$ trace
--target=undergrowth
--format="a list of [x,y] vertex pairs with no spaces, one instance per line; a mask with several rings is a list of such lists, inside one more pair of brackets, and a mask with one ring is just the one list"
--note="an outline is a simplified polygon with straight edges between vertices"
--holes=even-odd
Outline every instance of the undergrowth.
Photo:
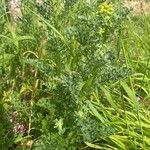
[[89,1],[76,0],[72,1],[48,0],[41,3],[28,0],[23,0],[21,4],[21,9],[22,15],[17,19],[13,17],[5,0],[1,0],[0,15],[0,28],[1,32],[0,37],[0,109],[1,116],[0,129],[0,146],[2,150],[24,149],[47,150],[70,150],[85,149],[122,150],[143,149],[147,150],[150,146],[150,133],[148,132],[150,127],[149,110],[150,87],[149,68],[149,21],[148,16],[136,17],[128,15],[129,11],[121,5],[121,1],[107,2],[103,0]]

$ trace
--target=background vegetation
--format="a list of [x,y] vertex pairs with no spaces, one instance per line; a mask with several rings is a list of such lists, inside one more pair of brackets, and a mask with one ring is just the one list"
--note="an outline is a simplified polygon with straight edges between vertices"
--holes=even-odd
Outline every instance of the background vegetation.
[[3,150],[20,150],[24,149],[43,150],[49,149],[54,150],[103,149],[104,150],[148,150],[150,146],[150,114],[149,110],[150,98],[150,43],[149,38],[150,34],[150,16],[145,14],[136,16],[132,16],[129,10],[122,5],[121,1],[115,1],[110,2],[103,0],[88,1],[76,0],[66,0],[65,2],[58,0],[37,1],[23,0],[15,11],[5,0],[1,0],[0,13],[0,99],[0,148]]

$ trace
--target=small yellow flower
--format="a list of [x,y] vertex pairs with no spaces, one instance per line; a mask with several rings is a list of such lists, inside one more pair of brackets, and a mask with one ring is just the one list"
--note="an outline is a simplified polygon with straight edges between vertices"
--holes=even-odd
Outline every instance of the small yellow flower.
[[109,4],[105,2],[101,4],[98,8],[99,9],[99,13],[105,14],[112,15],[113,11],[113,7],[112,3],[109,3]]

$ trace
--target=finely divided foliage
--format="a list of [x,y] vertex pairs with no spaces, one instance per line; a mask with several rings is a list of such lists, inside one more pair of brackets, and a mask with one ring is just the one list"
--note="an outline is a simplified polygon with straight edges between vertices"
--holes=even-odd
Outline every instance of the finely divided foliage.
[[1,0],[0,13],[0,69],[0,120],[0,149],[5,150],[31,149],[36,150],[47,150],[45,149],[55,150],[102,149],[107,150],[147,149],[150,145],[150,133],[146,132],[150,127],[148,106],[140,104],[138,98],[142,99],[139,95],[140,91],[145,100],[150,97],[149,84],[150,80],[147,75],[148,68],[145,73],[137,74],[133,67],[133,62],[128,58],[129,52],[125,52],[127,46],[124,35],[123,24],[127,19],[128,10],[121,5],[121,1],[89,0],[37,0],[33,1],[29,0],[9,0],[11,1]]

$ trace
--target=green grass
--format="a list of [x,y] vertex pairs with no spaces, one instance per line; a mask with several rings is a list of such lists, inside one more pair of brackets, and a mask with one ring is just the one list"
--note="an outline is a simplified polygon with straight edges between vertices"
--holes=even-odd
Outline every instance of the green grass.
[[[149,47],[150,41],[149,43],[150,33],[149,35],[150,29],[149,30],[150,24],[150,16],[140,15],[141,16],[136,16],[128,17],[125,27],[127,30],[128,31],[124,33],[125,35],[123,39],[123,45],[126,56],[126,60],[131,67],[137,72],[139,71],[140,72],[146,74],[144,75],[149,75],[147,74],[149,71],[149,60],[150,56],[149,52]],[[141,71],[140,69],[141,67]]]
[[[122,26],[123,28],[121,41],[122,49],[120,53],[120,56],[127,66],[131,68],[132,72],[131,76],[127,77],[125,81],[119,81],[112,85],[108,85],[107,87],[102,88],[103,96],[98,95],[97,93],[93,93],[93,101],[90,105],[91,113],[101,122],[103,122],[108,125],[110,124],[114,126],[117,131],[115,134],[111,135],[107,138],[102,138],[105,142],[99,144],[99,142],[95,143],[96,148],[98,144],[100,147],[97,149],[116,149],[116,150],[120,149],[124,150],[131,149],[149,149],[150,135],[149,129],[150,127],[149,111],[150,97],[150,92],[149,88],[150,86],[150,77],[149,79],[150,72],[149,59],[150,61],[149,37],[150,27],[149,29],[150,21],[150,16],[140,15],[142,16],[133,16],[129,15],[127,19]],[[92,144],[91,147],[95,147]],[[107,105],[106,101],[109,103]]]

